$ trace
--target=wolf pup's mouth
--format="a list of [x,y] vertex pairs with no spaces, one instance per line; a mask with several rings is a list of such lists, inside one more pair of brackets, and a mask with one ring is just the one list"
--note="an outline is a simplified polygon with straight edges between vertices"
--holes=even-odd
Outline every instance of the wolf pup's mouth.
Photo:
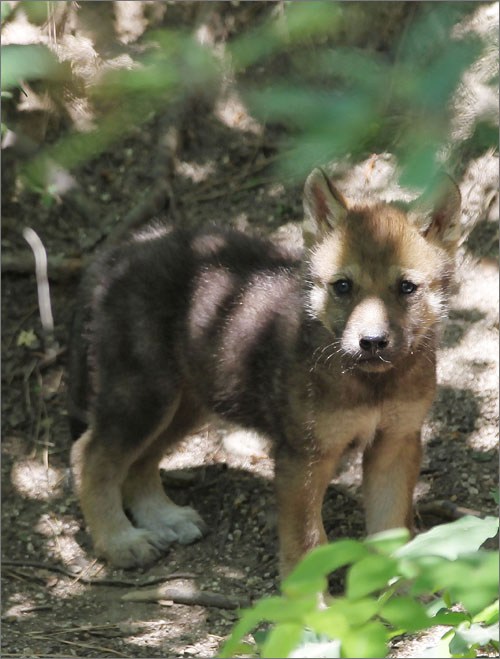
[[370,357],[360,357],[357,359],[356,364],[361,370],[369,372],[383,372],[388,370],[394,367],[394,365],[390,360],[384,359],[379,356],[372,356]]

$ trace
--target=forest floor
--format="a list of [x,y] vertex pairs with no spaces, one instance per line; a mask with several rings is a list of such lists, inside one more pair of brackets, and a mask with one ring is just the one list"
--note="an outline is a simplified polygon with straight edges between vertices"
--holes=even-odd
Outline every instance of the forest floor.
[[[151,601],[133,601],[122,596],[140,592],[156,578],[184,591],[201,590],[252,601],[277,591],[277,548],[272,481],[273,466],[258,437],[226,426],[211,426],[182,443],[162,461],[165,489],[176,503],[194,505],[209,525],[209,534],[193,546],[174,546],[150,570],[115,570],[95,557],[67,472],[70,446],[65,397],[67,381],[64,352],[50,365],[40,368],[41,334],[34,273],[6,272],[3,276],[2,317],[3,442],[2,449],[2,644],[4,657],[214,657],[238,617],[232,609],[175,603],[169,596]],[[470,162],[460,183],[468,213],[465,228],[471,233],[460,249],[457,286],[444,327],[439,355],[439,389],[424,429],[425,458],[416,493],[420,529],[449,520],[443,501],[484,514],[495,514],[493,491],[497,484],[498,287],[497,237],[498,193],[485,180],[495,180],[498,162],[491,153]],[[176,157],[168,221],[197,224],[212,220],[272,236],[278,240],[297,240],[302,216],[301,185],[281,178],[274,168],[277,135],[270,129],[256,128],[249,117],[201,112],[192,116],[180,150]],[[151,162],[159,142],[158,121],[154,119],[77,172],[80,189],[100,207],[102,213],[85,224],[68,203],[45,206],[38,194],[25,192],[4,200],[3,254],[31,254],[20,233],[25,225],[37,230],[51,258],[77,258],[99,241],[106,227],[102,216],[114,226],[151,184]],[[359,491],[359,460],[357,456],[331,482],[322,511],[329,538],[362,537],[364,530]],[[78,282],[77,276],[54,276],[50,281],[56,338],[60,348],[67,346],[67,328]],[[427,641],[399,638],[391,648],[392,656],[419,656]],[[385,172],[386,158],[372,158],[371,181],[365,176],[358,184],[379,195],[377,172]],[[481,210],[474,216],[473,198]]]

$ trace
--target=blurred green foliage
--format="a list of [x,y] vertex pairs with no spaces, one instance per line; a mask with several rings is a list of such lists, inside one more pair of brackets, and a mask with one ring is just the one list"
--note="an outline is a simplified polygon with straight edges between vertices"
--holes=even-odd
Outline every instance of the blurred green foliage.
[[[248,89],[246,96],[251,108],[261,117],[273,121],[279,120],[296,131],[292,144],[299,156],[286,162],[292,172],[303,177],[317,163],[349,156],[356,158],[366,156],[372,152],[391,151],[398,156],[402,169],[403,182],[417,186],[428,184],[439,165],[437,156],[450,139],[450,102],[464,72],[479,55],[482,46],[476,38],[452,40],[451,31],[470,3],[436,3],[412,21],[389,50],[383,53],[335,46],[336,37],[345,29],[343,18],[344,8],[338,3],[309,2],[291,4],[286,8],[285,19],[292,43],[302,35],[306,48],[292,53],[291,67],[286,75],[262,88]],[[261,34],[246,35],[232,46],[237,63],[240,57],[241,40],[250,51],[247,41],[253,38],[267,43],[265,54],[276,51],[283,42],[282,35],[264,25]],[[307,37],[316,29],[321,15],[321,34],[329,34],[329,44],[307,51]],[[311,72],[320,77],[320,84],[310,84]],[[311,27],[302,33],[295,26],[310,23]]]
[[[286,174],[302,179],[315,165],[347,157],[359,160],[373,153],[393,152],[401,165],[401,182],[419,187],[427,185],[438,168],[456,165],[450,126],[453,97],[466,72],[478,60],[485,46],[477,37],[453,34],[457,24],[481,5],[473,2],[423,3],[373,3],[312,1],[267,3],[270,9],[229,38],[224,51],[199,42],[193,32],[167,28],[144,34],[142,40],[143,54],[135,58],[136,67],[111,71],[87,90],[96,111],[93,131],[62,136],[57,142],[43,149],[25,170],[29,180],[38,189],[47,185],[47,158],[70,170],[93,158],[157,112],[180,106],[196,94],[214,97],[221,81],[228,75],[235,75],[239,89],[251,112],[262,121],[283,127],[284,145],[292,154],[281,162]],[[41,48],[35,57],[31,46],[8,46],[2,50],[2,90],[11,90],[19,79],[53,78],[56,73],[49,50]],[[385,23],[376,17],[379,10],[390,17],[391,5],[398,6],[402,16],[400,28],[362,46],[351,35],[383,32]],[[490,122],[479,121],[469,141],[482,149],[497,146],[497,132]],[[34,21],[41,23],[40,6],[51,3],[20,3],[37,6]]]
[[[220,657],[233,657],[239,654],[265,657],[386,657],[389,640],[404,633],[411,633],[442,625],[450,627],[435,648],[429,648],[428,657],[476,657],[478,648],[485,645],[498,652],[498,552],[482,550],[480,545],[498,532],[498,519],[466,517],[455,522],[435,527],[406,544],[409,532],[405,529],[396,529],[369,537],[363,542],[345,538],[311,551],[282,584],[282,595],[261,599],[253,608],[241,612],[241,617],[221,652]],[[327,588],[327,577],[330,571],[347,566],[345,595],[336,597],[325,607],[318,606],[320,596]],[[243,638],[264,621],[274,623],[269,632],[257,632],[253,634],[257,647],[241,642]]]
[[2,74],[1,79],[2,91],[6,91],[18,86],[18,80],[22,78],[31,80],[42,79],[46,80],[55,76],[60,70],[56,57],[48,48],[42,45],[8,45],[2,47],[1,53],[2,57]]

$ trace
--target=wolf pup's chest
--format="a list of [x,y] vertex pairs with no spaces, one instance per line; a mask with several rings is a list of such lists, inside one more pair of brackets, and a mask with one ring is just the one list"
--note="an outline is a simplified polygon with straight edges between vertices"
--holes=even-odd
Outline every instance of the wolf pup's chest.
[[372,442],[382,421],[382,406],[360,405],[336,408],[333,405],[329,408],[324,405],[317,405],[314,414],[314,432],[315,440],[320,451],[325,453],[342,451],[354,441],[359,447],[364,448]]

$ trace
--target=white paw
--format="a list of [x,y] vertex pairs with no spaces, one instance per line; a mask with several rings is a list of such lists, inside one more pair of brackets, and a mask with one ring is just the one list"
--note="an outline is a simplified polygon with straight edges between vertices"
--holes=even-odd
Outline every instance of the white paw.
[[107,538],[103,541],[97,542],[95,548],[97,553],[108,560],[112,564],[117,567],[128,568],[148,565],[158,560],[168,545],[161,537],[150,531],[143,529],[139,529],[132,527],[117,535]]
[[194,509],[188,506],[183,507],[176,507],[168,513],[170,526],[177,535],[178,542],[182,544],[189,544],[201,538],[206,531],[206,524]]
[[164,501],[160,507],[157,503],[155,506],[141,506],[141,510],[132,509],[132,514],[135,522],[139,527],[147,529],[157,535],[166,543],[176,541],[182,544],[189,544],[201,538],[206,530],[206,526],[202,519],[195,510],[190,507],[181,507],[171,503],[166,503]]

